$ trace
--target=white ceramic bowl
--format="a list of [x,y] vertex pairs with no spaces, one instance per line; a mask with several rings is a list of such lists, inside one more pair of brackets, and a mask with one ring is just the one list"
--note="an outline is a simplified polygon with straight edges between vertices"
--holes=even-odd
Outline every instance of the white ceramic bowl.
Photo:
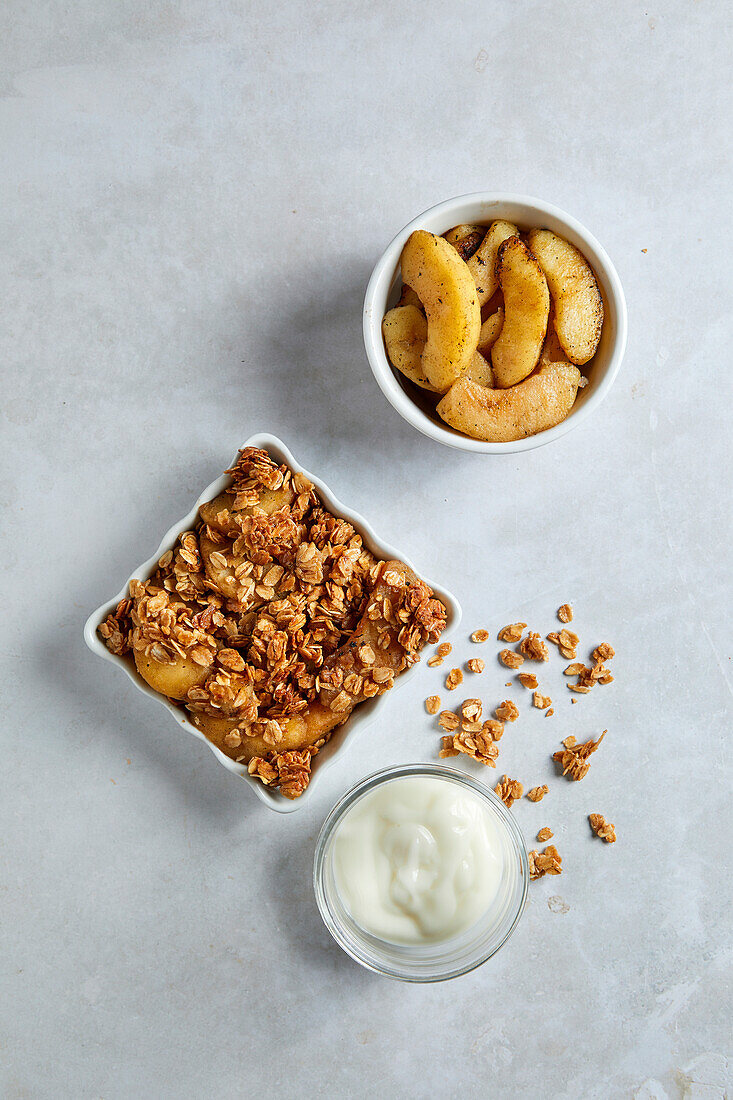
[[[193,724],[188,713],[152,689],[138,674],[131,656],[119,657],[110,652],[97,632],[97,627],[127,595],[131,579],[145,580],[150,576],[163,553],[175,546],[179,533],[193,528],[197,518],[199,506],[220,494],[232,480],[225,473],[204,489],[189,513],[168,530],[155,553],[134,571],[117,594],[94,611],[85,622],[84,635],[87,646],[96,654],[124,671],[139,690],[162,705],[180,726],[206,744],[219,762],[229,771],[243,778],[259,798],[272,809],[282,813],[294,812],[305,804],[322,775],[331,765],[344,738],[350,743],[373,719],[377,708],[391,696],[392,692],[368,700],[358,706],[345,724],[335,734],[315,759],[311,782],[299,799],[291,800],[268,788],[248,774],[246,765],[236,763],[224,754]],[[360,534],[369,550],[381,559],[399,559],[423,578],[447,608],[448,616],[443,638],[455,630],[461,620],[461,607],[453,595],[429,579],[395,548],[380,538],[361,515],[343,505],[322,480],[303,468],[278,437],[258,432],[242,445],[265,449],[279,463],[283,463],[293,470],[302,472],[313,482],[325,506],[335,514],[349,520]],[[416,664],[395,679],[394,691],[419,672],[420,665]]]
[[[375,266],[366,291],[363,318],[363,332],[366,351],[376,382],[388,400],[404,419],[424,435],[447,446],[476,453],[508,453],[533,449],[559,438],[578,425],[601,403],[613,384],[625,352],[627,336],[627,315],[625,299],[618,275],[605,250],[582,224],[559,208],[528,196],[486,192],[480,192],[450,199],[428,209],[403,228],[390,243]],[[581,369],[588,379],[588,385],[580,391],[571,412],[565,420],[555,427],[520,440],[503,443],[489,443],[472,439],[452,429],[440,419],[422,392],[391,366],[387,357],[380,327],[385,312],[395,304],[401,287],[400,256],[406,240],[414,230],[424,229],[439,235],[461,223],[487,224],[496,219],[505,219],[525,230],[538,227],[550,229],[568,240],[582,252],[595,272],[604,301],[605,315],[601,339],[594,358]]]

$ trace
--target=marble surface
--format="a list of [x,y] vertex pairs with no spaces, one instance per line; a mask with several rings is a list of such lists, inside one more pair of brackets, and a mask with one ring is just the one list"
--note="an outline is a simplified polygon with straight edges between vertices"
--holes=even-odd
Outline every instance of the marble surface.
[[[730,317],[723,302],[730,274],[729,163],[728,10],[720,1],[595,4],[297,3],[6,0],[0,12],[0,145],[2,448],[3,765],[0,783],[0,1093],[10,1098],[354,1097],[663,1098],[724,1096],[730,1049],[730,632]],[[386,763],[435,758],[439,735],[420,704],[441,680],[427,667],[327,774],[309,808],[278,818],[114,670],[85,651],[81,627],[255,429],[271,430],[419,566],[454,589],[466,613],[455,657],[469,657],[468,631],[522,618],[546,633],[561,601],[572,601],[583,648],[608,639],[616,648],[616,682],[571,706],[557,656],[540,677],[557,710],[546,720],[490,657],[478,689],[488,706],[509,694],[523,710],[502,741],[501,769],[530,785],[552,780],[547,800],[514,806],[527,840],[549,823],[565,860],[563,877],[533,883],[525,917],[509,945],[483,969],[452,983],[418,988],[372,977],[343,955],[321,926],[309,881],[315,836],[332,802],[362,775]],[[460,455],[428,442],[399,419],[373,384],[361,343],[360,304],[371,267],[391,236],[420,210],[452,194],[487,188],[536,194],[576,214],[610,251],[626,291],[630,316],[629,352],[611,395],[589,422],[548,448],[506,457]],[[610,730],[581,785],[553,779],[549,756],[561,737]],[[615,847],[592,840],[584,815],[602,811],[618,826]]]

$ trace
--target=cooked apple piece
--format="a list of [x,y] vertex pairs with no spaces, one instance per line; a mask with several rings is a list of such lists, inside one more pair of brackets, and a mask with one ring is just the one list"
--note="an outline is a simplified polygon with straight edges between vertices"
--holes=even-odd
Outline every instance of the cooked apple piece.
[[498,252],[497,271],[504,299],[504,318],[501,330],[491,349],[491,360],[497,387],[505,388],[519,383],[533,371],[538,362],[546,334],[550,302],[547,282],[539,264],[523,241],[516,236],[502,242]]
[[551,428],[563,421],[573,406],[581,377],[578,368],[568,363],[552,363],[541,368],[537,373],[508,389],[488,389],[464,378],[457,381],[438,404],[437,411],[444,421],[457,430],[473,438],[489,442],[508,442],[521,439]]
[[494,377],[492,368],[490,363],[480,352],[476,351],[463,377],[482,385],[491,388],[494,386]]
[[501,331],[504,315],[503,307],[499,307],[497,311],[489,316],[482,324],[479,337],[478,350],[483,354],[489,352]]
[[552,322],[552,313],[548,325],[547,332],[540,358],[540,365],[543,365],[554,362],[568,362],[568,360],[558,338]]
[[418,296],[412,288],[403,283],[401,290],[400,297],[397,303],[398,308],[400,306],[412,305],[419,309],[422,314],[422,304]]
[[393,366],[419,387],[437,392],[436,388],[429,383],[423,372],[422,359],[427,337],[428,323],[421,311],[413,305],[396,306],[383,317],[382,332],[388,357]]
[[[431,392],[440,392],[427,381],[422,369],[422,357],[426,341],[427,329],[427,320],[414,306],[396,307],[385,315],[382,327],[387,353],[392,365],[416,385]],[[487,386],[493,385],[493,372],[489,362],[477,351],[473,355],[464,375]]]
[[184,701],[190,688],[203,684],[209,675],[209,667],[203,667],[187,657],[177,657],[174,663],[166,663],[159,661],[139,650],[135,650],[133,654],[136,667],[141,676],[154,690],[171,699]]
[[593,271],[579,250],[562,238],[547,230],[534,229],[529,232],[529,244],[546,277],[554,307],[554,326],[560,343],[568,359],[578,366],[589,361],[595,353],[600,338],[604,315],[602,297]]
[[480,245],[486,233],[486,227],[474,224],[462,224],[454,227],[442,236],[454,247],[464,261],[468,260],[476,251]]
[[200,505],[199,512],[201,520],[211,528],[227,536],[236,538],[240,531],[238,526],[230,522],[229,515],[234,512],[245,515],[252,515],[255,509],[271,514],[292,503],[295,498],[295,493],[291,485],[272,490],[264,487],[259,487],[257,505],[235,509],[234,504],[236,492],[233,488],[225,490],[212,500]]
[[407,240],[401,258],[403,280],[416,291],[424,307],[427,319],[427,337],[422,359],[422,372],[428,382],[440,392],[445,392],[466,370],[476,350],[481,326],[480,309],[474,283],[469,270],[454,248],[443,238],[422,230],[416,230]]
[[[235,719],[196,714],[192,719],[195,726],[226,755],[245,764],[255,755],[265,755],[273,751],[273,745],[260,736],[247,736],[246,727]],[[279,752],[299,749],[313,744],[328,733],[343,720],[344,716],[336,714],[319,702],[313,701],[301,715],[295,715],[281,722],[282,738],[275,747]]]
[[467,265],[474,279],[479,300],[481,306],[485,305],[496,291],[498,284],[496,273],[497,256],[499,248],[504,241],[518,234],[518,227],[504,220],[498,220],[491,224],[480,246],[471,258],[467,261]]

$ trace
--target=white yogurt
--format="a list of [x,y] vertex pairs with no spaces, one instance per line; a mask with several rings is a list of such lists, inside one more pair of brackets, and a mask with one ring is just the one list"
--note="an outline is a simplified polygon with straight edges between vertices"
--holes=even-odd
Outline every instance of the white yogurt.
[[468,929],[486,912],[498,894],[508,856],[506,838],[495,817],[477,795],[453,782],[433,777],[408,776],[380,785],[361,798],[344,816],[333,839],[333,868],[336,887],[343,903],[357,924],[376,937],[398,945],[447,941]]

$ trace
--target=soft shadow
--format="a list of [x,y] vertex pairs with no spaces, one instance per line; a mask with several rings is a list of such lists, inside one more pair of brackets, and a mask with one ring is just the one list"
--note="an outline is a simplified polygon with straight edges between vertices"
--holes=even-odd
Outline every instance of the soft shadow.
[[[88,650],[82,633],[87,611],[70,627],[78,612],[78,605],[74,613],[65,617],[66,634],[52,625],[40,633],[46,639],[36,647],[28,646],[25,659],[36,668],[38,682],[48,683],[51,693],[58,699],[62,713],[78,713],[85,729],[92,731],[94,739],[118,743],[121,758],[131,757],[154,773],[161,786],[174,787],[182,821],[195,815],[204,825],[227,831],[255,810],[266,812],[240,779],[220,766],[206,746],[180,728],[160,705],[140,694],[123,673]],[[56,739],[64,734],[62,726],[47,730],[47,735]],[[77,745],[78,728],[72,726],[72,734]]]
[[298,952],[307,951],[309,965],[321,971],[326,979],[332,978],[344,983],[340,990],[340,996],[347,987],[360,997],[366,987],[382,979],[361,967],[347,956],[333,939],[321,920],[313,890],[312,881],[313,858],[317,835],[317,827],[309,830],[293,831],[283,844],[270,881],[272,885],[270,900],[279,913],[278,927],[281,934],[287,937]]
[[[323,281],[316,272],[303,272],[299,283],[291,295],[287,309],[267,313],[260,331],[260,344],[252,351],[267,367],[258,378],[260,406],[271,410],[277,421],[284,421],[299,438],[311,439],[316,446],[341,453],[350,465],[371,464],[377,458],[388,463],[417,467],[433,445],[402,420],[381,393],[373,377],[363,345],[362,328],[363,298],[370,271],[365,265],[355,264],[350,269],[342,264],[340,281],[332,293],[324,293]],[[273,300],[277,300],[278,287],[272,284]]]

